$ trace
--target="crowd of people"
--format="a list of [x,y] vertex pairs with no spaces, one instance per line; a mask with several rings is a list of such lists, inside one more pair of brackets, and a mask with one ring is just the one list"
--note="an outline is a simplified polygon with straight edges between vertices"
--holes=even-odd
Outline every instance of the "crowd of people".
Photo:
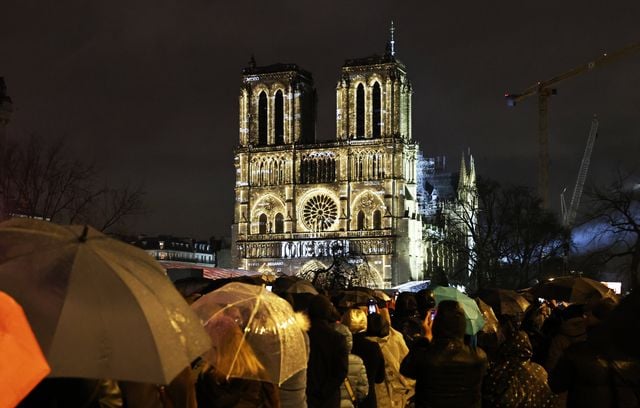
[[[637,356],[617,353],[598,339],[598,328],[617,306],[617,300],[607,297],[579,305],[535,300],[526,312],[497,316],[499,324],[491,330],[485,330],[473,335],[467,334],[465,312],[458,301],[444,300],[437,304],[432,292],[426,289],[416,293],[403,292],[391,301],[373,297],[370,302],[345,305],[328,294],[301,294],[279,293],[297,314],[297,322],[306,339],[308,366],[279,385],[260,380],[258,374],[264,368],[249,348],[238,348],[243,329],[231,317],[223,316],[205,326],[213,341],[214,356],[204,356],[182,372],[172,383],[165,386],[104,380],[46,379],[22,402],[21,407],[237,407],[328,408],[537,407],[640,407],[640,364]],[[184,294],[187,300],[197,299],[200,293]]]

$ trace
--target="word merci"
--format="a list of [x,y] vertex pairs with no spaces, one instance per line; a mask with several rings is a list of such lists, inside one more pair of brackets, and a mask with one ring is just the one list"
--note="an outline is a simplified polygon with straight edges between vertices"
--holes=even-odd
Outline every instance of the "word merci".
[[343,254],[349,254],[349,240],[320,240],[318,241],[289,241],[281,242],[281,257],[290,259],[295,258],[323,257],[332,256],[338,251]]

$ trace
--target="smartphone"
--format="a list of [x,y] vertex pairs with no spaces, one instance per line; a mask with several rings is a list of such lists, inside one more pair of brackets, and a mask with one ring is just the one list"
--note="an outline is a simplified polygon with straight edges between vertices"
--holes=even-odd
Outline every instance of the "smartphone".
[[368,302],[368,312],[369,314],[373,314],[377,313],[377,305],[375,300],[374,299],[370,299]]
[[430,311],[429,317],[432,322],[435,318],[437,313],[437,309],[434,309]]

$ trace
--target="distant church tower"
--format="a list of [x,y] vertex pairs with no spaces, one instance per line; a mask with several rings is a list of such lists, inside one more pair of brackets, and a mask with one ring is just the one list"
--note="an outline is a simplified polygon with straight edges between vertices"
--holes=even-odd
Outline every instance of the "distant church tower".
[[411,141],[411,98],[412,88],[406,74],[406,68],[395,59],[395,51],[394,28],[392,22],[391,33],[391,38],[384,56],[374,56],[369,58],[346,61],[342,69],[342,75],[337,87],[337,140],[354,139],[367,139],[383,137],[400,137],[407,141]]
[[368,264],[371,286],[387,287],[422,277],[424,255],[421,218],[416,201],[416,168],[418,149],[411,136],[411,87],[405,67],[395,56],[394,26],[386,53],[365,58],[347,60],[342,68],[336,91],[337,111],[335,141],[315,142],[315,91],[311,75],[294,64],[280,64],[258,67],[253,60],[248,68],[244,68],[240,92],[239,141],[235,158],[236,176],[234,221],[232,232],[232,254],[235,267],[276,273],[299,274],[331,265],[336,247]]

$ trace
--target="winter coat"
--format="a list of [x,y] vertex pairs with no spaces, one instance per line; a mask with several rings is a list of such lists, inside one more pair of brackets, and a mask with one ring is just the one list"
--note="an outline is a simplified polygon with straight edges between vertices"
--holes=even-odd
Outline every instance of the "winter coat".
[[400,373],[416,380],[415,391],[415,408],[459,407],[470,408],[479,408],[481,404],[481,383],[488,365],[486,355],[480,348],[473,349],[465,344],[461,339],[435,339],[432,345],[427,339],[423,338],[415,343],[414,347],[404,359],[400,367]]
[[[367,397],[369,390],[369,386],[366,373],[366,369],[361,358],[353,354],[349,354],[349,371],[347,376],[357,402],[360,402]],[[353,408],[354,406],[349,393],[344,382],[343,383],[340,390],[340,396],[341,400],[340,404],[340,408]]]
[[[307,380],[307,370],[303,369],[295,374],[279,386],[281,408],[307,408],[306,390]],[[309,338],[307,333],[310,324],[306,315],[300,313],[296,313],[296,323],[304,333],[306,346],[307,360],[310,352],[309,343]]]
[[152,384],[136,382],[120,381],[119,385],[121,389],[124,403],[124,408],[163,408],[166,406],[171,406],[187,408],[197,408],[196,391],[195,385],[197,374],[192,371],[191,367],[186,367],[168,386],[160,386]]
[[384,357],[378,344],[367,339],[365,332],[353,334],[353,354],[362,358],[366,369],[369,388],[368,395],[364,400],[360,402],[359,407],[364,408],[377,408],[377,399],[375,391],[375,384],[383,383],[385,376],[385,368]]
[[549,376],[549,384],[554,392],[558,393],[568,391],[566,408],[616,407],[623,408],[640,406],[640,362],[627,357],[611,358],[600,352],[588,342],[579,342],[568,347]]
[[391,327],[389,335],[385,337],[379,337],[369,336],[368,339],[375,342],[380,346],[385,362],[385,379],[383,383],[375,385],[377,404],[378,408],[402,408],[406,406],[408,399],[412,397],[415,391],[415,381],[400,374],[400,364],[409,352],[408,348],[401,333]]
[[487,360],[486,355],[482,349],[468,347],[464,342],[466,320],[464,311],[457,301],[443,300],[438,304],[438,313],[433,323],[433,342],[431,343],[425,338],[419,339],[401,363],[400,370],[401,374],[416,380],[415,403],[416,408],[462,407],[467,408],[479,408],[481,404],[481,385],[487,366]]
[[[341,323],[336,323],[331,325],[335,330],[343,336],[346,342],[347,350],[350,352],[348,358],[349,364],[347,377],[355,398],[357,402],[362,401],[368,394],[369,388],[365,366],[361,358],[351,353],[353,342],[352,335],[348,327]],[[340,405],[341,408],[354,408],[351,396],[344,381],[340,389],[340,396],[341,400]]]
[[552,338],[548,351],[547,358],[543,367],[549,372],[551,372],[564,352],[564,350],[572,344],[586,340],[586,319],[583,317],[574,317],[561,323],[559,333]]
[[310,351],[307,372],[307,385],[306,390],[308,407],[336,408],[340,406],[340,388],[348,372],[348,352],[345,339],[331,326],[329,322],[333,313],[333,307],[328,299],[320,295],[318,295],[311,300],[309,307],[309,316],[311,320],[311,327],[308,333],[310,342]]
[[280,407],[278,389],[272,384],[267,382],[244,379],[240,379],[232,378],[227,381],[219,381],[214,374],[212,368],[208,367],[201,372],[196,383],[197,402],[199,407],[216,408],[275,408]]
[[506,340],[501,346],[498,351],[497,361],[491,365],[483,383],[483,406],[490,408],[540,408],[553,407],[556,401],[556,397],[551,391],[547,383],[547,374],[543,367],[530,361],[532,354],[532,347],[527,334],[521,331]]

